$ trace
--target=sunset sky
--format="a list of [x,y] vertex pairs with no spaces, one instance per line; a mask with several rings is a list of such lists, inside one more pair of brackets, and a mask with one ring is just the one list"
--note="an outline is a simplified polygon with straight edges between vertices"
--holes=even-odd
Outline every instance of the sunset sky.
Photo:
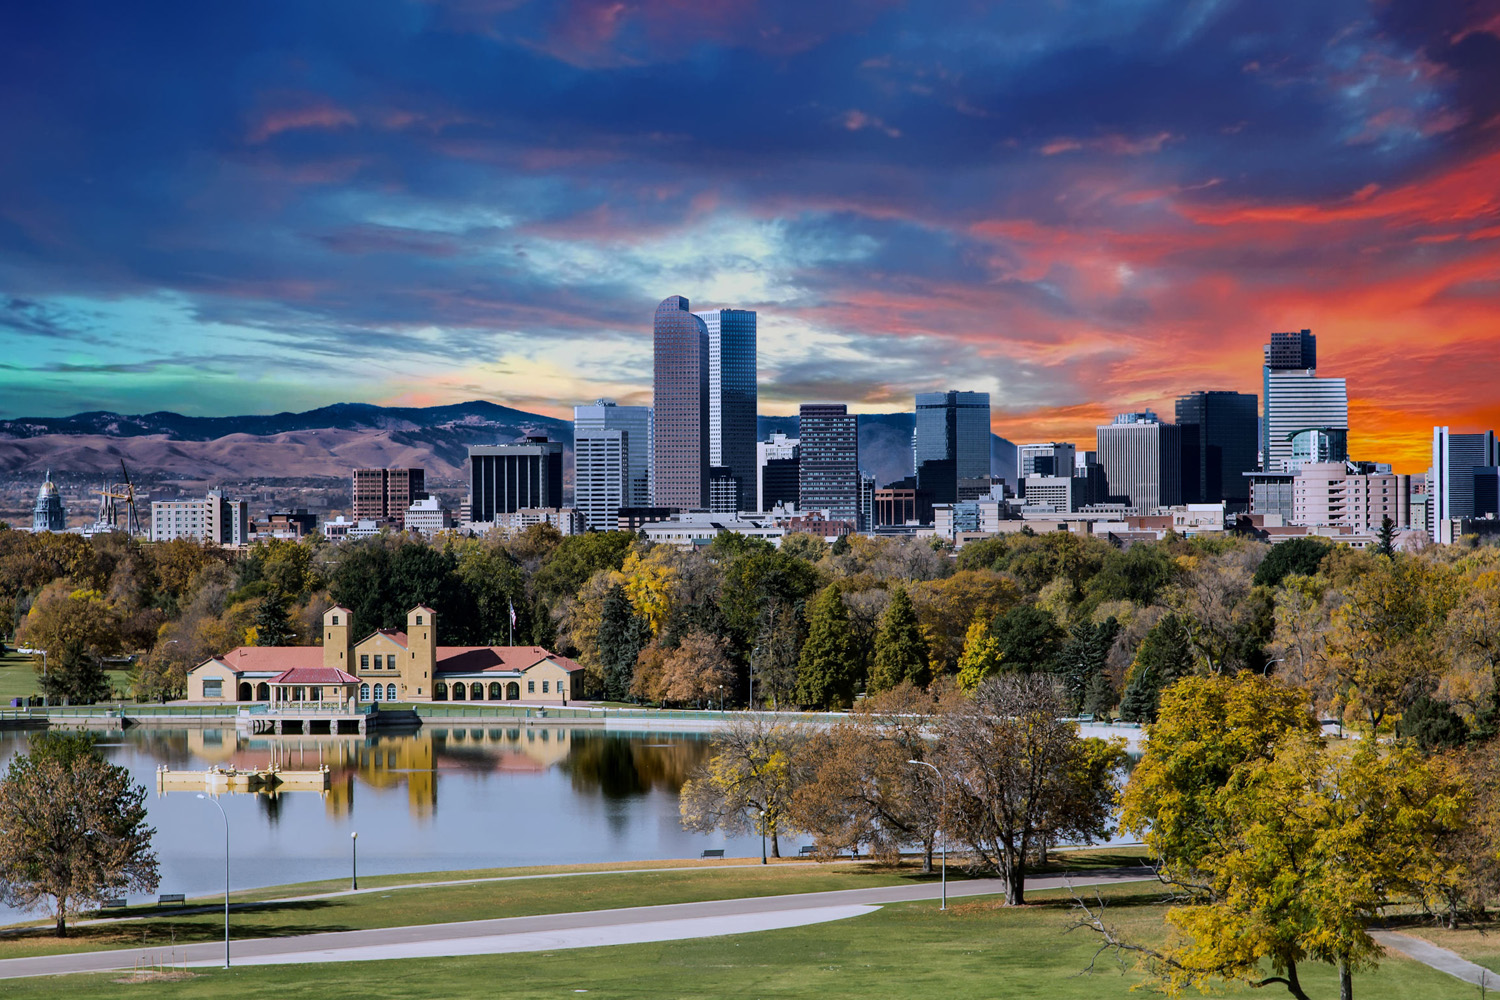
[[1466,431],[1500,426],[1500,7],[1494,0],[914,3],[718,0],[529,0],[81,3],[7,3],[0,31],[0,416],[59,415],[94,409],[226,414],[302,409],[339,401],[415,404],[485,399],[560,416],[599,396],[649,403],[652,311],[666,295],[760,311],[761,412],[791,413],[802,400],[846,400],[867,412],[909,409],[916,390],[988,389],[995,431],[1013,440],[1093,440],[1094,424],[1197,388],[1259,391],[1260,349],[1272,330],[1313,329],[1322,373],[1349,378],[1353,456],[1425,470],[1434,422]]

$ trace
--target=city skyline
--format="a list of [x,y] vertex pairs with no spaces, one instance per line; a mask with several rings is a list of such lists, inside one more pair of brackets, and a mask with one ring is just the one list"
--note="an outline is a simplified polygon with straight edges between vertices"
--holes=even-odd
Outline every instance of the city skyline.
[[27,8],[8,21],[1,105],[16,154],[0,165],[0,416],[53,416],[98,409],[215,415],[302,409],[342,401],[416,405],[484,398],[566,419],[573,405],[605,395],[625,405],[651,402],[651,304],[680,288],[699,310],[730,306],[759,313],[760,413],[792,414],[803,400],[847,400],[853,413],[905,410],[913,393],[961,386],[991,393],[993,430],[1014,441],[1090,441],[1094,425],[1202,389],[1260,393],[1260,349],[1270,331],[1310,328],[1320,337],[1319,370],[1349,379],[1350,454],[1418,472],[1428,465],[1432,426],[1476,431],[1500,425],[1494,382],[1500,278],[1500,22],[1466,6],[1333,4],[1252,10],[1143,4],[1102,14],[1062,8],[936,14],[918,9],[604,7],[360,6],[361,32],[339,30],[351,7],[133,13]]

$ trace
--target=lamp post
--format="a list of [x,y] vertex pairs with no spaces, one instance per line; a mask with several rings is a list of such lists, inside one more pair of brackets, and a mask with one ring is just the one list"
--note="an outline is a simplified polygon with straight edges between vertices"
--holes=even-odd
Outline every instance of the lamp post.
[[225,833],[225,895],[224,910],[225,944],[224,969],[230,969],[230,936],[229,913],[229,865],[230,857],[229,834],[229,826],[227,815],[218,801],[199,792],[196,797],[200,799],[205,799],[215,806],[220,812],[224,823]]
[[351,858],[352,866],[351,873],[352,877],[351,884],[351,890],[357,891],[358,887],[357,878],[357,832],[351,832]]
[[[941,866],[941,899],[940,910],[946,910],[946,840],[942,835],[940,823],[934,828],[940,843],[942,855]],[[946,805],[946,778],[936,766],[926,761],[908,760],[908,764],[930,768],[939,778],[943,805]],[[941,816],[941,808],[938,815]]]
[[760,815],[760,828],[762,843],[762,864],[767,865],[766,840],[766,821],[767,811],[761,808],[759,815]]

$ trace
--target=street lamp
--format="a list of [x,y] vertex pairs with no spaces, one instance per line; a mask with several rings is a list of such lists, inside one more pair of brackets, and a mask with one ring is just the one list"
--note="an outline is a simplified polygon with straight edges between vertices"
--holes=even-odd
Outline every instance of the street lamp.
[[[946,910],[946,840],[942,835],[940,823],[934,829],[940,843],[942,855],[941,866],[941,899],[940,910]],[[929,762],[916,760],[907,760],[908,764],[930,768],[939,777],[943,805],[946,805],[946,778],[937,767]],[[940,808],[939,817],[942,813]]]
[[765,809],[761,809],[759,814],[761,819],[760,828],[762,843],[762,864],[767,865],[766,840],[766,820],[767,812]]
[[223,819],[225,830],[225,899],[224,908],[225,946],[224,969],[230,969],[230,936],[229,913],[229,865],[230,857],[229,834],[229,826],[227,815],[218,801],[199,792],[196,797],[200,799],[205,799],[215,806],[220,812]]
[[352,873],[351,890],[357,891],[358,887],[357,880],[357,832],[351,832],[351,849]]

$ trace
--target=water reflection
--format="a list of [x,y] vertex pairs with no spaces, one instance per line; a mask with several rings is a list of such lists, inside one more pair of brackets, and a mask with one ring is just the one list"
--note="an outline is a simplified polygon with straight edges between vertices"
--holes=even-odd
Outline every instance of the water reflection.
[[[103,752],[148,788],[147,809],[162,867],[161,892],[208,893],[222,886],[223,844],[217,813],[189,792],[158,793],[154,771],[163,764],[175,770],[202,770],[215,765],[247,770],[276,765],[287,770],[330,768],[327,793],[227,794],[220,798],[231,823],[231,882],[237,888],[348,876],[349,833],[359,831],[359,871],[380,874],[523,865],[695,857],[706,847],[727,847],[729,857],[759,855],[759,841],[683,832],[678,817],[678,793],[689,774],[708,754],[708,738],[692,734],[632,734],[560,727],[437,727],[409,734],[378,736],[252,736],[229,729],[133,729],[102,746]],[[0,733],[0,765],[26,743],[23,735]],[[18,917],[0,907],[0,923]]]

